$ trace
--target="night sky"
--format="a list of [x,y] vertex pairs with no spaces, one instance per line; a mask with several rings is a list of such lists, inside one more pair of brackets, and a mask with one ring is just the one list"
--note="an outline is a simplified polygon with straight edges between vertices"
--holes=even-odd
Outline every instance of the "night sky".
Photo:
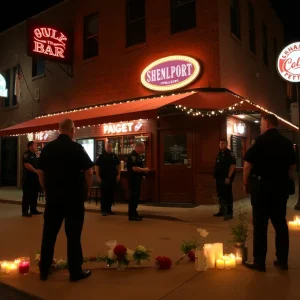
[[[10,1],[5,4],[5,16],[11,16],[6,20],[3,15],[0,19],[0,32],[16,24],[21,22],[26,19],[64,0],[43,0],[41,1],[34,1],[35,4],[31,6],[27,5],[28,1],[18,1],[17,5],[15,1]],[[296,0],[269,0],[272,4],[285,26],[286,38],[287,42],[294,41],[300,39],[300,35],[299,24],[297,21],[299,16],[298,13],[300,6],[300,4],[294,4],[300,1]],[[255,0],[259,2],[261,0]]]

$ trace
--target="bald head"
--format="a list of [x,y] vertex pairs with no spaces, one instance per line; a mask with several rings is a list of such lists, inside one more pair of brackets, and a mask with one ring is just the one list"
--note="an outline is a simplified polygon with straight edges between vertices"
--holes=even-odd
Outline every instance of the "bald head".
[[61,134],[63,134],[68,135],[72,140],[74,136],[74,122],[70,119],[65,119],[59,123],[59,130]]

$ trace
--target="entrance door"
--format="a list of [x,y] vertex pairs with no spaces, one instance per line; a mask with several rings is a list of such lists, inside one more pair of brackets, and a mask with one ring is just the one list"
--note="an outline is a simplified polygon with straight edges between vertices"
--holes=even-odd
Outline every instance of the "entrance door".
[[163,202],[186,203],[193,203],[193,174],[192,151],[193,147],[192,134],[185,131],[175,131],[165,131],[160,133],[160,174],[159,178],[160,194],[160,201]]
[[18,145],[16,137],[13,137],[9,138],[2,138],[1,141],[1,170],[0,168],[1,176],[1,185],[4,186],[17,186],[17,149]]

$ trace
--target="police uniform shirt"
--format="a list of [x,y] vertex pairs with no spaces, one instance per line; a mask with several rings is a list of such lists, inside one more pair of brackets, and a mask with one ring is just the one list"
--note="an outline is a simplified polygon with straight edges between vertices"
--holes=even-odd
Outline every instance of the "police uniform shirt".
[[71,140],[69,136],[61,134],[57,139],[47,144],[42,150],[39,161],[39,169],[44,171],[46,193],[47,193],[49,199],[50,196],[62,198],[63,197],[67,197],[70,199],[85,197],[86,185],[83,171],[93,167],[94,163],[90,159],[83,146]]
[[127,158],[127,169],[131,178],[141,178],[145,175],[142,173],[134,172],[133,167],[137,167],[144,168],[144,164],[139,154],[134,150],[129,154],[129,155]]
[[248,162],[252,165],[252,170],[256,177],[260,177],[266,181],[271,181],[274,183],[278,182],[278,184],[289,179],[289,167],[296,164],[296,158],[295,153],[292,142],[287,139],[280,134],[277,129],[270,129],[257,138],[255,143],[252,147],[251,146],[245,155],[244,160]]
[[[215,170],[214,174],[216,179],[226,179],[228,176],[230,168],[231,165],[235,165],[236,164],[236,160],[235,156],[233,152],[227,148],[223,151],[221,150],[218,155],[216,159]],[[233,181],[235,174],[235,170],[231,178]]]
[[24,164],[28,163],[29,164],[34,168],[37,169],[38,167],[38,159],[37,155],[29,150],[23,154],[23,159],[24,172],[25,178],[30,179],[37,179],[38,177],[39,176],[35,173],[27,169],[24,165]]
[[115,180],[118,174],[118,170],[120,163],[120,161],[118,157],[115,153],[111,153],[103,152],[98,158],[95,165],[99,166],[100,170],[100,178],[103,180]]

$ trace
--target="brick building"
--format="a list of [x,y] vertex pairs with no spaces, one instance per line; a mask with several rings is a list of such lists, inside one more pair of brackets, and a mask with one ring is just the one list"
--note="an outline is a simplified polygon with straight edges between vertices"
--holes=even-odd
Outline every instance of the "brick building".
[[[77,139],[90,139],[96,153],[101,140],[115,139],[116,147],[130,147],[135,139],[144,136],[147,144],[147,164],[154,171],[145,184],[144,200],[174,202],[212,203],[215,195],[212,173],[219,138],[227,136],[239,159],[242,167],[242,156],[253,138],[258,134],[258,117],[259,109],[255,106],[240,107],[235,116],[227,117],[225,113],[202,118],[197,116],[201,113],[208,115],[227,108],[243,99],[247,99],[276,113],[285,119],[289,118],[285,83],[277,75],[275,62],[278,52],[283,46],[283,31],[282,26],[267,0],[259,1],[233,0],[188,0],[184,1],[172,0],[120,0],[117,7],[113,1],[100,2],[92,0],[69,0],[62,3],[32,18],[36,23],[66,31],[72,39],[73,60],[71,64],[53,61],[51,57],[39,56],[27,56],[28,35],[26,21],[0,34],[0,71],[6,80],[10,96],[3,99],[0,112],[1,144],[1,185],[20,185],[22,178],[22,165],[19,159],[31,132],[48,132],[42,144],[55,137],[58,119],[67,116],[74,118],[78,127]],[[164,88],[157,90],[146,88],[141,81],[141,75],[144,69],[156,60],[173,55],[183,55],[199,61],[200,75],[189,84],[173,90]],[[138,136],[108,132],[103,126],[111,122],[131,121],[136,126],[134,119],[142,119],[143,127]],[[20,102],[14,94],[15,76],[19,64],[22,70]],[[114,112],[97,106],[109,103],[126,102],[133,99],[138,101],[118,107],[119,103],[113,107]],[[195,109],[192,114],[198,115],[194,118],[175,108],[175,104]],[[55,113],[91,107],[88,112],[80,111],[63,115],[48,116]],[[147,109],[138,107],[140,98],[145,98]],[[237,198],[241,196],[238,176],[235,189]],[[172,150],[172,162],[168,161],[166,147]],[[118,154],[124,155],[126,151],[118,149]],[[245,128],[241,131],[236,129],[239,124]],[[27,134],[12,138],[12,134]],[[288,128],[293,128],[286,122],[282,122]],[[39,115],[45,116],[29,122]],[[179,139],[183,146],[178,150]],[[34,138],[44,136],[35,134]]]

